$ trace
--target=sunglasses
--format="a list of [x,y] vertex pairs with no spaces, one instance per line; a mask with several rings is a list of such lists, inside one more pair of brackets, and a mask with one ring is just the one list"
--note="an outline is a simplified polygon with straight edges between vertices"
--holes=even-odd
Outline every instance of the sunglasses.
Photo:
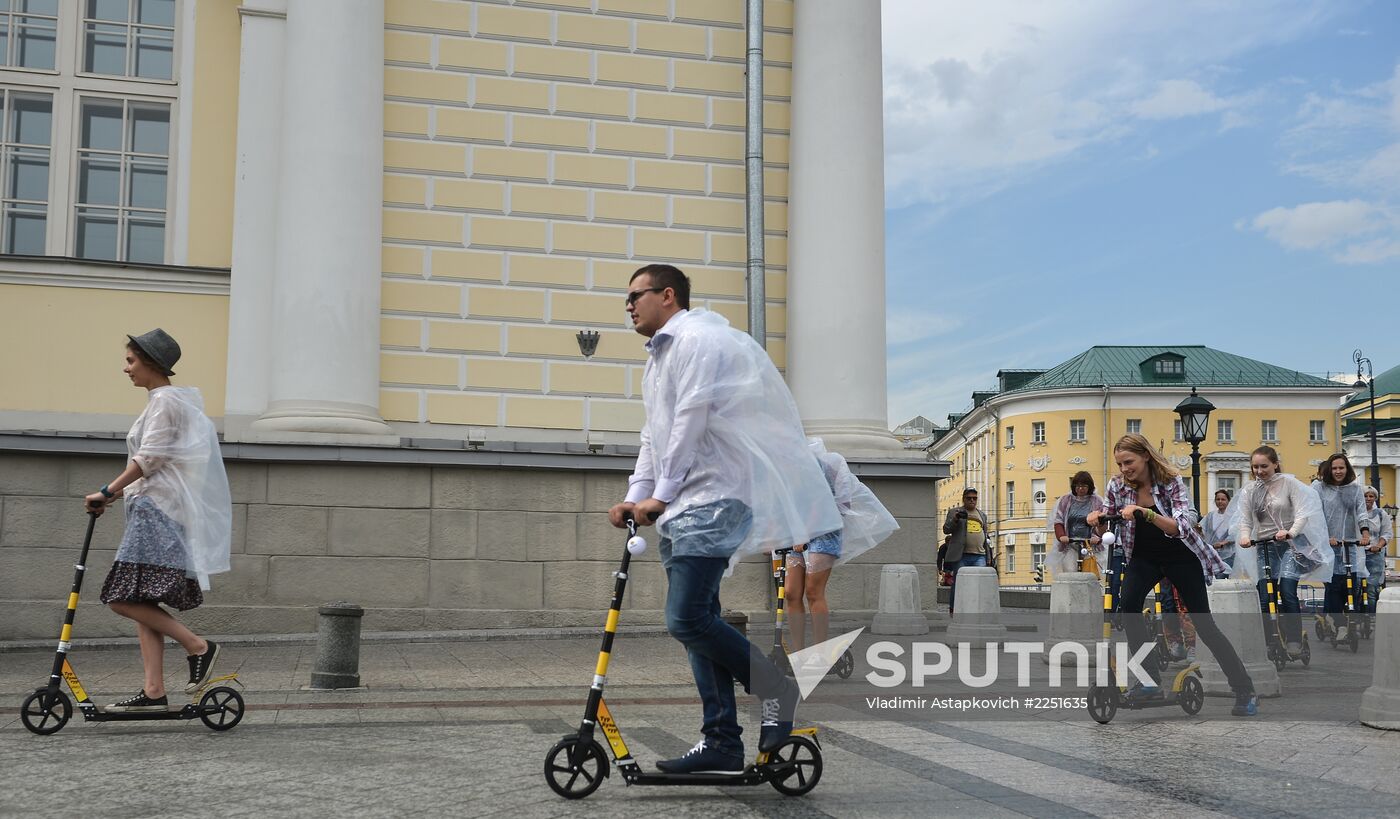
[[626,297],[625,301],[626,305],[630,306],[634,305],[639,298],[646,293],[663,291],[668,288],[662,287],[653,287],[629,292]]

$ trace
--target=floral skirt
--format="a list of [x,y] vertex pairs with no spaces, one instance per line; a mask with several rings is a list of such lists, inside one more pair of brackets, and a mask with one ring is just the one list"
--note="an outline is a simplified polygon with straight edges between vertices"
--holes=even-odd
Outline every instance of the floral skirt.
[[144,602],[163,603],[180,612],[198,607],[203,601],[202,592],[196,579],[186,572],[187,554],[183,527],[161,511],[157,505],[147,497],[139,496],[128,502],[126,529],[114,563],[103,585],[100,598],[102,603],[121,602]]

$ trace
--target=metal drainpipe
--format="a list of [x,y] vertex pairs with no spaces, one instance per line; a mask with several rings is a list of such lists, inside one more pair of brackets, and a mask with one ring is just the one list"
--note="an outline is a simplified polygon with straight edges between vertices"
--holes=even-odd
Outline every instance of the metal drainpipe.
[[746,0],[747,49],[746,54],[746,204],[748,332],[760,346],[766,348],[766,293],[764,247],[763,111],[763,0]]

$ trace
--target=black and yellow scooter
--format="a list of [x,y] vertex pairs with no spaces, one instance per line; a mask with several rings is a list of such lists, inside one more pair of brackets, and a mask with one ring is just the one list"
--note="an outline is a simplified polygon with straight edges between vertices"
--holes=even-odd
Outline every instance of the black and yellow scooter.
[[629,516],[626,521],[628,535],[619,570],[614,573],[615,584],[598,659],[583,718],[577,731],[561,738],[547,753],[544,764],[545,779],[551,789],[564,798],[581,799],[593,793],[610,773],[609,762],[601,744],[593,736],[599,727],[612,751],[613,761],[627,785],[679,785],[734,786],[769,784],[784,795],[799,796],[812,790],[820,779],[823,763],[815,726],[797,729],[774,751],[760,754],[743,772],[732,774],[681,774],[644,771],[631,754],[603,698],[603,691],[627,581],[631,557],[644,551],[647,545],[645,539],[638,535],[635,521]]
[[[1179,706],[1188,715],[1198,714],[1204,705],[1205,697],[1199,663],[1192,663],[1178,672],[1162,698],[1135,702],[1129,700],[1123,695],[1126,689],[1114,680],[1108,686],[1091,685],[1088,691],[1087,704],[1090,715],[1098,724],[1106,724],[1112,720],[1120,708],[1131,710],[1172,706]],[[1105,585],[1105,613],[1103,635],[1105,641],[1110,642],[1113,629],[1121,626],[1121,591],[1125,565],[1117,560],[1119,552],[1117,527],[1122,521],[1122,515],[1113,514],[1100,517],[1111,526],[1102,538],[1108,549],[1108,581]],[[1116,676],[1116,663],[1110,652],[1109,675]],[[1159,642],[1156,651],[1160,658],[1163,647]],[[1146,518],[1138,517],[1138,524],[1142,523]]]
[[49,683],[26,696],[21,707],[21,719],[26,728],[35,734],[46,735],[56,733],[68,723],[72,715],[73,701],[60,688],[60,682],[66,683],[86,721],[175,720],[199,719],[208,727],[217,731],[230,730],[242,720],[245,702],[239,692],[230,686],[214,684],[230,682],[239,684],[235,673],[209,680],[193,693],[200,696],[197,704],[193,701],[179,708],[160,711],[110,711],[92,702],[67,658],[71,645],[72,630],[97,514],[89,511],[90,518],[79,561],[75,565],[75,575]]
[[1338,549],[1345,573],[1344,581],[1339,580],[1335,574],[1332,582],[1346,582],[1346,595],[1344,615],[1347,628],[1347,638],[1341,642],[1337,639],[1338,631],[1332,620],[1332,615],[1323,611],[1315,617],[1315,633],[1319,640],[1330,643],[1333,648],[1348,646],[1354,654],[1359,650],[1359,642],[1363,635],[1363,625],[1368,619],[1365,614],[1365,602],[1367,598],[1367,576],[1355,572],[1351,557],[1354,549],[1361,547],[1358,541],[1344,541]]

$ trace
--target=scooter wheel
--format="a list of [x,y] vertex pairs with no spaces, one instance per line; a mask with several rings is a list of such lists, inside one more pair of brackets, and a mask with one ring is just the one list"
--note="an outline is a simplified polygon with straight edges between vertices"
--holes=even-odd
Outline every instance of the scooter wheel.
[[849,679],[853,673],[855,665],[854,657],[848,649],[843,654],[835,666],[834,670],[837,676],[842,679]]
[[1286,654],[1281,651],[1273,653],[1272,659],[1277,671],[1282,672],[1286,666],[1287,662]]
[[1093,686],[1089,689],[1088,698],[1088,710],[1092,718],[1100,724],[1108,724],[1114,717],[1118,709],[1118,689],[1114,687]]
[[[245,708],[242,696],[233,687],[221,686],[210,690],[201,697],[199,704],[201,721],[209,728],[216,731],[225,731],[233,728],[242,720]],[[208,709],[218,709],[209,714]]]
[[1303,667],[1310,667],[1311,652],[1307,644],[1304,644],[1300,657]]
[[1193,675],[1188,675],[1184,681],[1182,689],[1179,695],[1178,701],[1184,712],[1189,715],[1194,715],[1200,712],[1203,706],[1205,697],[1201,679]]
[[577,737],[568,737],[555,744],[547,754],[544,765],[545,779],[552,790],[565,799],[581,799],[593,793],[601,784],[607,773],[608,762],[603,749],[596,741],[590,741],[586,747],[582,747]]
[[1353,653],[1357,653],[1359,649],[1359,634],[1354,630],[1349,631],[1348,640],[1349,647]]
[[29,731],[39,735],[49,735],[57,732],[67,724],[72,714],[72,702],[63,691],[55,691],[51,693],[46,688],[36,690],[27,696],[21,705],[21,718],[24,725]]
[[1321,621],[1315,621],[1314,629],[1315,635],[1319,640],[1325,641],[1328,639],[1323,625]]
[[809,792],[818,784],[822,773],[823,761],[820,749],[814,742],[803,736],[791,735],[776,749],[771,753],[766,767],[773,771],[769,781],[776,790],[787,796],[800,796]]

